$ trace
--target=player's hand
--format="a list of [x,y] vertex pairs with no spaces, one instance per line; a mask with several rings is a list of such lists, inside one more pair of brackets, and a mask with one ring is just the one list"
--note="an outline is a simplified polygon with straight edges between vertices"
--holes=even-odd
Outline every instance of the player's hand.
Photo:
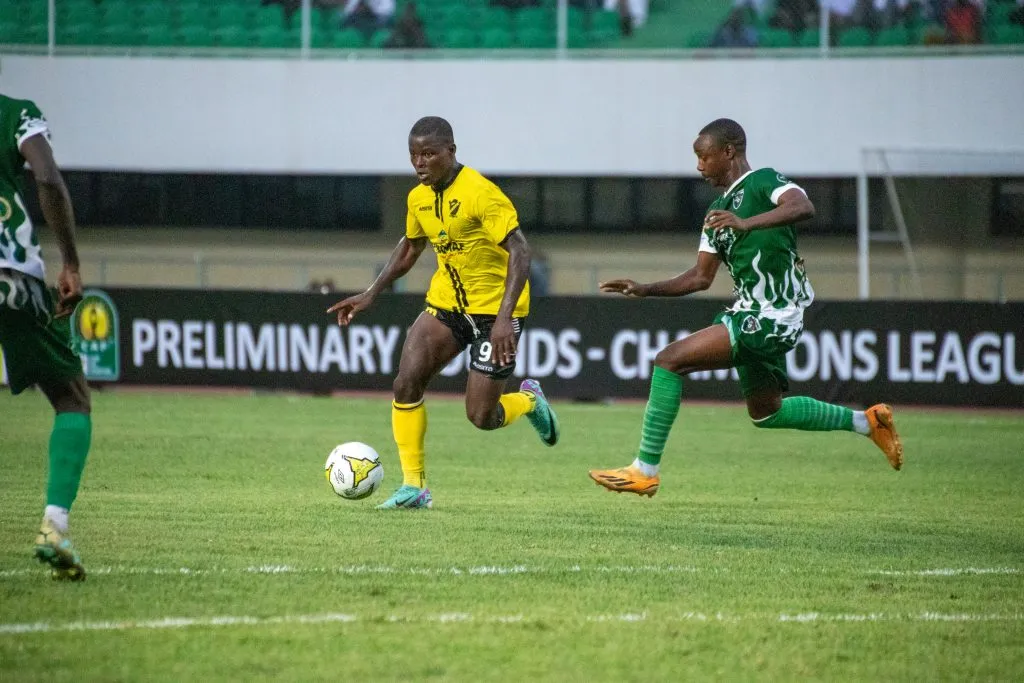
[[368,292],[362,292],[362,293],[346,298],[327,309],[327,313],[337,313],[337,325],[344,326],[350,323],[356,314],[368,308],[373,302],[375,297]]
[[55,315],[59,317],[70,315],[83,297],[83,288],[78,268],[74,266],[64,265],[57,279],[57,303]]
[[493,324],[490,335],[491,349],[491,362],[500,367],[508,366],[514,363],[516,352],[516,342],[513,325],[511,319],[505,318],[497,318]]
[[750,229],[747,220],[739,217],[729,211],[717,210],[712,210],[706,215],[704,223],[705,227],[715,229],[731,228],[737,231],[747,231]]
[[616,279],[599,283],[599,291],[607,293],[619,293],[631,298],[641,298],[646,296],[646,287],[630,279]]

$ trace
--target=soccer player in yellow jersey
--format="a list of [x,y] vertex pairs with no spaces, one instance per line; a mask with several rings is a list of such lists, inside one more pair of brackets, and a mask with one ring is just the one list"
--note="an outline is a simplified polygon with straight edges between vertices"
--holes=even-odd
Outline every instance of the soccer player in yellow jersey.
[[465,401],[467,417],[478,429],[491,430],[504,427],[525,415],[546,445],[556,445],[559,435],[558,421],[536,380],[524,380],[516,393],[504,393],[506,381],[514,371],[517,345],[529,307],[530,250],[512,203],[494,183],[457,161],[453,131],[446,119],[430,116],[417,120],[408,137],[410,158],[420,184],[409,193],[405,236],[401,239],[381,273],[366,291],[338,302],[327,311],[337,315],[338,325],[345,325],[374,302],[378,294],[411,269],[429,242],[437,255],[438,267],[427,290],[425,308],[408,331],[393,387],[392,426],[403,473],[403,483],[379,509],[431,508],[432,496],[426,485],[424,444],[427,422],[423,397],[429,381],[468,346],[472,349]]

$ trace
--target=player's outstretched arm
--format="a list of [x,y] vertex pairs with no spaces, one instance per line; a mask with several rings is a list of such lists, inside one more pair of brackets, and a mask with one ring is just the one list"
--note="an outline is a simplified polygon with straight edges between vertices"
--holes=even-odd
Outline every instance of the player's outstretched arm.
[[428,241],[426,237],[412,239],[403,236],[391,255],[387,263],[375,280],[364,292],[344,299],[327,309],[327,313],[336,313],[338,325],[346,325],[354,318],[356,314],[372,305],[377,296],[395,281],[403,276],[414,266],[424,249]]
[[793,224],[797,222],[813,218],[816,212],[813,204],[803,191],[794,188],[788,190],[779,197],[778,206],[772,210],[744,219],[728,211],[716,210],[710,211],[705,219],[705,226],[713,229],[730,228],[741,231],[745,231],[769,228]]
[[57,315],[68,315],[82,298],[82,286],[79,270],[79,261],[75,241],[75,226],[72,202],[49,143],[43,135],[35,135],[24,140],[20,148],[21,154],[30,166],[38,191],[42,212],[48,224],[55,232],[64,265],[57,281],[58,295]]
[[655,297],[677,297],[708,289],[713,282],[721,261],[717,255],[700,250],[695,266],[671,279],[645,284],[641,284],[629,279],[616,279],[599,283],[600,291],[608,293],[619,293],[632,298]]

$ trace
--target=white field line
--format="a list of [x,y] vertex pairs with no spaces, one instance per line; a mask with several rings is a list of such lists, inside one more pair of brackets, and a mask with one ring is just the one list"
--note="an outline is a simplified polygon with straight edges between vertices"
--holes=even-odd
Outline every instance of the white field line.
[[158,619],[95,621],[0,623],[0,637],[39,633],[155,630],[226,627],[260,627],[284,625],[313,625],[329,623],[463,623],[504,625],[548,621],[576,623],[671,623],[692,622],[703,623],[772,622],[801,624],[823,622],[846,623],[875,622],[954,622],[967,623],[1024,621],[1024,613],[949,613],[927,612],[902,614],[896,613],[836,614],[809,612],[789,614],[736,614],[691,612],[655,617],[645,613],[585,615],[572,615],[568,617],[527,616],[522,614],[490,616],[467,613],[445,613],[417,615],[360,616],[355,614],[333,613],[263,617],[246,616],[166,617]]
[[1016,568],[1007,567],[985,568],[966,567],[968,568],[945,568],[918,570],[875,570],[869,573],[881,575],[894,576],[913,576],[938,577],[972,575],[991,575],[1016,574],[1021,571]]
[[[696,573],[700,571],[724,572],[729,570],[718,568],[703,570],[690,566],[652,566],[596,566],[586,567],[575,565],[557,568],[529,567],[522,565],[498,566],[479,566],[427,568],[401,567],[382,565],[359,565],[332,567],[302,567],[290,565],[260,565],[241,568],[152,568],[119,566],[87,568],[89,576],[102,575],[163,575],[196,576],[239,574],[274,575],[305,574],[349,575],[378,574],[431,576],[490,576],[499,575],[582,573],[638,574],[651,573],[663,574],[680,573]],[[39,567],[4,570],[0,570],[0,579],[30,575],[41,575]]]
[[[347,575],[378,574],[432,576],[500,576],[530,574],[594,573],[607,574],[662,574],[729,573],[731,569],[724,567],[705,567],[666,565],[598,565],[590,566],[572,565],[561,567],[531,567],[523,565],[507,565],[457,566],[430,568],[402,567],[383,565],[356,565],[332,567],[305,567],[280,564],[266,564],[240,568],[140,567],[112,566],[87,568],[90,576],[116,575],[147,575],[202,576],[238,574],[265,575],[302,575],[306,574]],[[862,572],[868,575],[920,577],[939,577],[1005,575],[1021,574],[1021,569],[1010,567],[995,567],[987,568],[967,567],[912,570],[873,569]],[[38,567],[0,570],[0,580],[28,576],[40,577],[46,573]],[[779,573],[805,571],[786,568],[778,568]]]

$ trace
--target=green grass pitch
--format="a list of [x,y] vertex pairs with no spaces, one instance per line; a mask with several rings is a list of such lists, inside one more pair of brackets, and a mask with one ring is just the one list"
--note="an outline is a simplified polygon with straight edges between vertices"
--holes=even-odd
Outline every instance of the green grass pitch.
[[[587,479],[587,468],[625,465],[638,441],[642,404],[590,405],[557,404],[564,441],[554,448],[543,447],[525,420],[497,433],[478,432],[465,419],[461,400],[429,396],[428,475],[436,506],[432,511],[379,512],[373,509],[402,479],[391,439],[388,397],[314,398],[296,396],[96,392],[93,449],[72,519],[72,534],[91,573],[85,584],[54,584],[29,555],[44,501],[47,442],[52,416],[40,394],[0,395],[0,681],[269,680],[919,680],[1024,679],[1024,421],[1021,413],[901,410],[895,414],[907,450],[904,471],[894,473],[868,439],[845,433],[761,432],[750,427],[742,406],[683,405],[663,465],[662,490],[652,499],[606,492]],[[382,452],[385,487],[366,501],[350,502],[334,496],[323,477],[322,466],[333,445],[350,439],[368,442]]]

